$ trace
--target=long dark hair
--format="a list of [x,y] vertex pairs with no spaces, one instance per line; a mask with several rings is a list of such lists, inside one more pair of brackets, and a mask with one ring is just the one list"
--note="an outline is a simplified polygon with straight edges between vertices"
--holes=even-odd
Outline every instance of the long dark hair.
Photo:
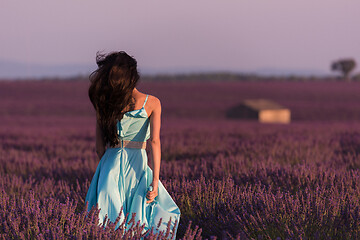
[[139,79],[139,74],[137,70],[137,61],[133,58],[123,51],[119,52],[113,52],[105,55],[98,52],[96,56],[96,62],[98,66],[98,69],[91,73],[89,78],[91,83],[88,91],[89,97],[96,111],[96,116],[101,129],[103,133],[103,138],[105,143],[110,143],[110,147],[119,143],[116,127],[117,120],[121,120],[127,106],[129,111],[134,109],[134,101],[132,97],[132,92],[136,85]]

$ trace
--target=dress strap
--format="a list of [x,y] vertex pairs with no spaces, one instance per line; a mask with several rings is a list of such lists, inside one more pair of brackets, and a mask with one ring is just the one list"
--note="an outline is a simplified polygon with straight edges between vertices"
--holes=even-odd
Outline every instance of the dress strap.
[[146,98],[142,107],[144,107],[146,103],[148,98],[148,94],[147,93]]

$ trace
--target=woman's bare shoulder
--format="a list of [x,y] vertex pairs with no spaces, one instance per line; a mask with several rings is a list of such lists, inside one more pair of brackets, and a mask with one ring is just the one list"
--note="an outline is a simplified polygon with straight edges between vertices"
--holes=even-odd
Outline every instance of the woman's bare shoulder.
[[159,98],[155,96],[148,94],[148,100],[150,104],[151,102],[151,105],[157,106],[161,106],[161,103]]
[[148,115],[150,115],[155,111],[161,111],[161,103],[159,98],[153,95],[148,94],[148,98],[147,103],[150,114]]

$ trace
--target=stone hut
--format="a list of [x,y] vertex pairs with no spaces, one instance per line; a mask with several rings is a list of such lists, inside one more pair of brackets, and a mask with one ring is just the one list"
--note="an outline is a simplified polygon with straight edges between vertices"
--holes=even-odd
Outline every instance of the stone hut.
[[266,99],[247,99],[240,104],[231,108],[227,111],[226,116],[230,118],[255,119],[262,123],[290,123],[291,117],[291,113],[289,109],[282,106],[270,100]]

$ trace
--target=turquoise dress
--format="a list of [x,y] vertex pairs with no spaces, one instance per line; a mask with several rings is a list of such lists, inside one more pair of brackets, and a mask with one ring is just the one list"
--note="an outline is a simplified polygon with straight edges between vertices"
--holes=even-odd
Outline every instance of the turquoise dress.
[[[136,213],[136,223],[139,219],[141,223],[146,225],[144,231],[153,228],[155,233],[159,221],[162,217],[162,222],[158,230],[163,231],[167,228],[167,224],[171,217],[171,231],[173,228],[177,219],[177,223],[173,236],[176,236],[177,229],[180,219],[180,210],[160,181],[158,185],[158,195],[152,203],[146,203],[147,200],[146,195],[152,180],[152,171],[148,165],[148,159],[145,149],[127,148],[122,147],[120,148],[107,148],[98,165],[86,196],[85,202],[88,202],[88,212],[96,203],[100,209],[99,220],[102,224],[106,214],[113,223],[119,215],[122,205],[123,211],[120,221],[116,227],[118,227],[128,212],[130,221],[132,213]],[[148,94],[142,108],[137,110],[131,111],[124,114],[122,119],[117,124],[118,135],[120,139],[133,141],[144,142],[150,138],[150,127],[148,115],[144,107],[148,98]]]

